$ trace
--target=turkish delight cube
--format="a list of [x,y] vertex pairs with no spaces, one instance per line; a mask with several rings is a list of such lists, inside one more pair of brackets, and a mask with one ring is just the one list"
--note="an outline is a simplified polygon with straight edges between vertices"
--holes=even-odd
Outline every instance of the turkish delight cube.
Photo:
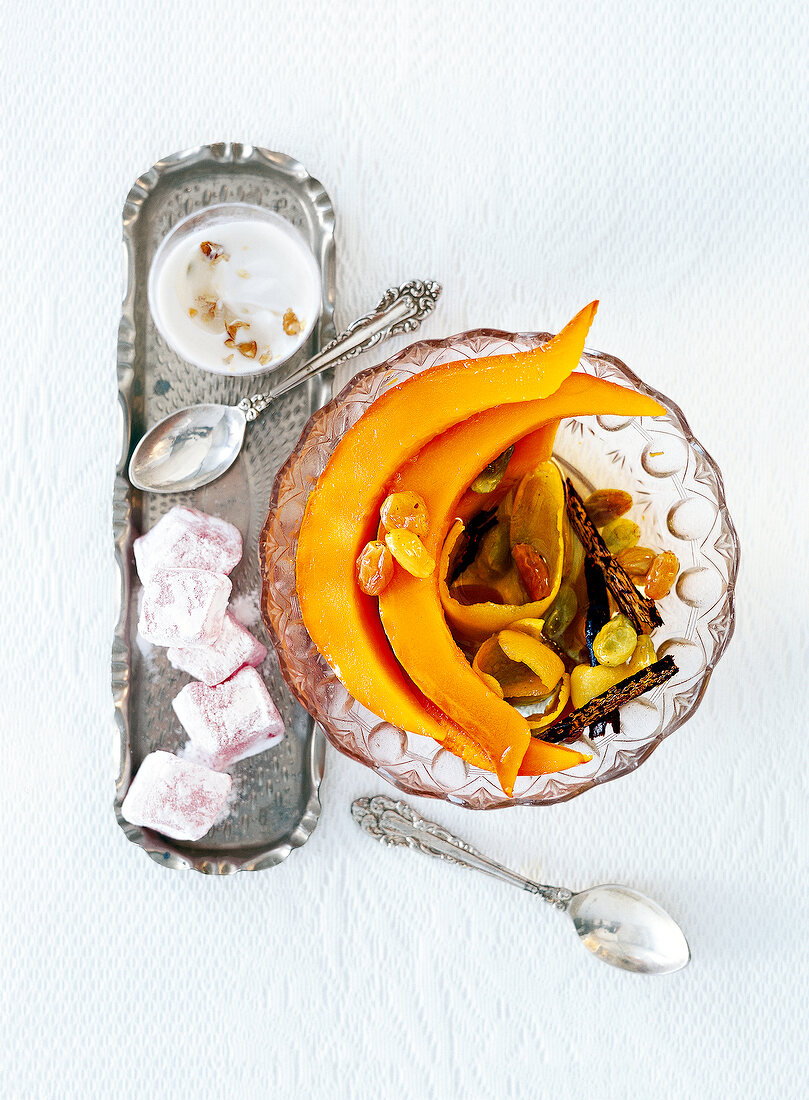
[[171,838],[183,840],[198,840],[208,832],[226,807],[232,784],[231,776],[178,757],[166,751],[155,751],[144,758],[122,804],[122,816],[130,823],[151,828]]
[[221,632],[232,585],[228,576],[198,569],[162,569],[156,571],[144,587],[138,626],[138,631],[144,640],[160,646],[192,646],[213,644]]
[[188,647],[173,647],[168,649],[167,656],[170,663],[208,686],[219,684],[245,665],[254,666],[260,665],[267,655],[267,648],[249,632],[230,612],[226,612],[220,634],[211,645]]
[[172,704],[195,749],[215,768],[225,767],[267,749],[282,739],[285,731],[284,724],[261,678],[253,667],[245,667],[223,683],[212,687],[196,682],[190,683],[179,692]]
[[134,541],[134,552],[138,574],[142,582],[146,583],[157,569],[171,568],[202,569],[217,573],[229,574],[242,558],[242,538],[237,528],[223,519],[183,506],[174,506],[146,534]]

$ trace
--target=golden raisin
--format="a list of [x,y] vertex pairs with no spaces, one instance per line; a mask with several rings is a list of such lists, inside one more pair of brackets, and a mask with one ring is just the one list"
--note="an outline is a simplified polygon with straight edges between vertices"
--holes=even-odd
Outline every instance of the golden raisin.
[[646,547],[636,546],[622,551],[618,556],[618,561],[629,575],[635,577],[645,577],[649,570],[655,557],[655,551]]
[[669,593],[679,571],[679,560],[672,551],[665,551],[656,556],[649,570],[644,591],[648,599],[657,600],[664,598]]
[[431,575],[435,568],[435,561],[425,548],[418,535],[411,530],[401,529],[395,529],[388,532],[385,536],[385,543],[398,563],[409,573],[418,578],[425,578]]
[[551,591],[551,583],[547,565],[543,557],[530,543],[516,543],[512,549],[512,556],[524,585],[532,601],[539,601],[547,597]]
[[617,555],[625,550],[636,546],[640,536],[640,529],[634,522],[625,518],[617,518],[609,521],[603,528],[601,532],[602,537],[610,553]]
[[368,595],[375,596],[380,594],[392,579],[394,571],[394,561],[392,553],[381,541],[370,541],[365,546],[358,557],[356,563],[358,584],[361,590]]
[[600,666],[616,667],[625,663],[634,653],[638,638],[637,634],[630,620],[623,614],[618,614],[607,622],[599,631],[593,641],[593,653]]
[[381,520],[387,530],[398,529],[410,531],[421,537],[426,536],[428,529],[428,513],[426,503],[418,493],[411,491],[402,491],[388,495],[381,506],[380,515]]
[[631,495],[623,490],[611,489],[603,489],[593,492],[584,502],[584,507],[589,517],[595,526],[601,527],[611,520],[622,516],[632,507],[633,499]]

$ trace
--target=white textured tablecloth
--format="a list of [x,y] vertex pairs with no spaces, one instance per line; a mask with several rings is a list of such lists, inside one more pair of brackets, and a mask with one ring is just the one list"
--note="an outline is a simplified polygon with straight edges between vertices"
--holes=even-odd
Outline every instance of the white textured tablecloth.
[[[65,1],[4,6],[0,40],[2,411],[0,474],[2,637],[0,1091],[4,1097],[261,1098],[799,1097],[807,1080],[808,884],[806,480],[805,440],[809,239],[807,114],[809,27],[805,2],[671,2],[376,4],[278,2],[102,5]],[[516,869],[577,888],[602,880],[626,881],[656,897],[684,924],[694,963],[670,979],[643,979],[598,965],[579,947],[567,923],[530,896],[408,852],[385,850],[360,834],[347,811],[352,797],[386,789],[372,773],[329,750],[320,825],[308,844],[275,870],[223,879],[163,871],[126,840],[113,819],[113,742],[108,663],[116,600],[110,531],[115,435],[115,346],[121,287],[120,209],[131,182],[161,156],[203,141],[239,139],[292,153],[323,181],[337,208],[338,322],[347,323],[392,283],[416,276],[440,279],[446,292],[425,337],[481,326],[552,330],[595,295],[602,301],[590,343],[613,353],[678,402],[721,467],[743,547],[737,633],[697,715],[635,774],[558,807],[477,814],[434,802],[419,807]]]

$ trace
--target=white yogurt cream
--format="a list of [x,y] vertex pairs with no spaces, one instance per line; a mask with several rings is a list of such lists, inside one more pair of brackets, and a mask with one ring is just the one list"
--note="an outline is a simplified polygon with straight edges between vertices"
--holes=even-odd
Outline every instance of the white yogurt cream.
[[184,359],[204,369],[222,374],[253,374],[272,370],[290,357],[307,339],[319,315],[321,303],[321,280],[318,265],[300,234],[284,219],[262,208],[243,204],[227,204],[208,208],[180,222],[163,242],[155,255],[149,280],[149,299],[153,317],[166,342]]

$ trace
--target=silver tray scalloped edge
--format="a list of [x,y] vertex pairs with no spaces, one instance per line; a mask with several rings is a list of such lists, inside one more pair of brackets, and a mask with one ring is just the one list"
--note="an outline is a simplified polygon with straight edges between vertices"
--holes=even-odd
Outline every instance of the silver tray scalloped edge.
[[[170,699],[188,678],[167,665],[164,651],[139,647],[135,638],[137,580],[132,555],[133,538],[171,506],[181,502],[225,515],[240,527],[245,541],[244,558],[233,574],[234,596],[261,597],[257,548],[275,476],[312,412],[331,396],[330,372],[284,395],[250,430],[243,455],[229,473],[213,485],[189,494],[145,495],[132,488],[125,474],[131,448],[144,429],[177,407],[206,400],[233,402],[263,388],[259,377],[230,378],[207,374],[181,361],[158,336],[146,303],[146,278],[152,253],[172,224],[193,210],[222,201],[246,201],[266,205],[295,223],[309,242],[324,275],[321,317],[306,345],[277,373],[290,372],[334,337],[334,212],[328,195],[297,161],[283,154],[237,143],[218,143],[175,154],[158,162],[134,183],[123,208],[124,291],[117,349],[120,445],[113,497],[113,528],[120,600],[113,641],[111,667],[115,725],[120,751],[115,803],[116,818],[127,837],[163,866],[219,874],[268,868],[284,860],[291,850],[304,844],[315,828],[320,814],[319,787],[324,768],[325,742],[320,729],[286,689],[267,637],[269,656],[261,670],[287,723],[288,735],[276,748],[235,766],[234,779],[242,794],[229,818],[197,843],[177,842],[124,821],[120,807],[140,758],[157,747],[174,749],[185,739],[170,709]],[[255,629],[264,636],[260,618]]]

